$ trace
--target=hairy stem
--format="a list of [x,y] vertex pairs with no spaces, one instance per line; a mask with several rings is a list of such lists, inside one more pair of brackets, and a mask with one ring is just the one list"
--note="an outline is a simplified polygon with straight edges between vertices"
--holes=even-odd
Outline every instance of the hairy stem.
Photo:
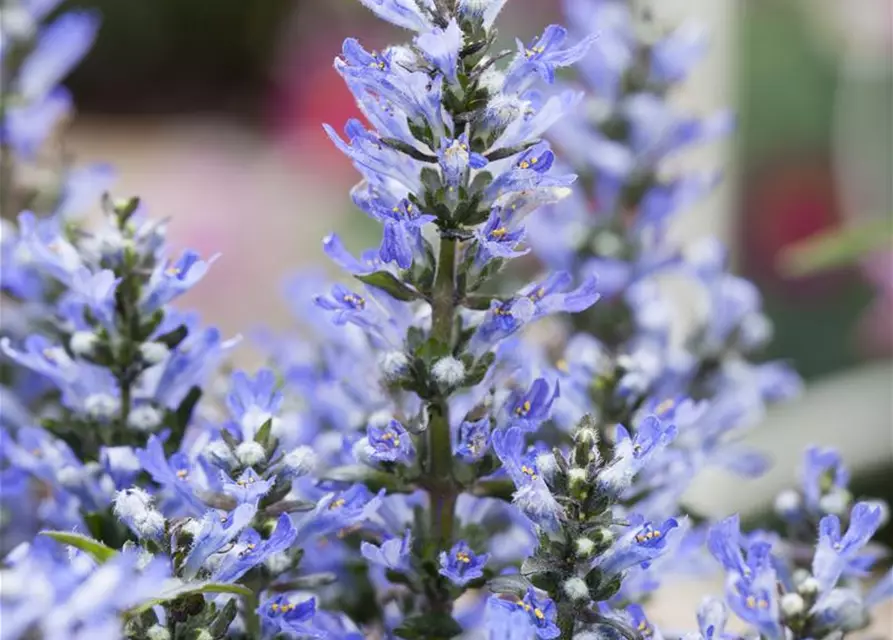
[[[428,431],[428,479],[430,499],[430,534],[437,543],[438,551],[449,549],[452,544],[455,505],[458,495],[458,490],[452,476],[452,448],[448,405],[445,397],[431,405],[431,419]],[[455,294],[457,242],[453,239],[442,238],[432,305],[432,337],[439,343],[452,346],[453,323],[456,310]],[[451,603],[439,590],[438,595],[429,605],[433,611],[450,612]]]

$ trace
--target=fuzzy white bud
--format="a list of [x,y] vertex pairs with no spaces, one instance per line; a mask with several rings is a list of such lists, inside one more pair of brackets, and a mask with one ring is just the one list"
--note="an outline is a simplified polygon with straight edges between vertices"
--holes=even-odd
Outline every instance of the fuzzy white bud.
[[170,349],[164,344],[160,342],[147,342],[140,345],[140,353],[143,359],[147,364],[152,365],[158,364],[164,360],[170,353]]
[[386,380],[391,381],[398,379],[405,373],[409,365],[409,359],[403,351],[392,350],[379,355],[378,360],[378,364],[381,371]]
[[285,572],[291,565],[292,561],[289,555],[285,551],[281,552],[273,553],[264,560],[264,564],[272,574],[277,575]]
[[283,461],[283,465],[287,472],[294,476],[302,476],[311,472],[316,467],[317,457],[315,452],[310,446],[298,446],[285,455]]
[[571,486],[577,486],[585,484],[587,482],[588,476],[586,469],[580,468],[573,468],[568,471],[568,479]]
[[115,415],[120,409],[120,400],[109,394],[103,393],[96,393],[88,396],[84,401],[84,407],[88,415],[97,419],[108,419]]
[[165,520],[162,514],[154,508],[154,500],[152,496],[142,489],[135,487],[127,490],[120,491],[115,495],[113,511],[117,517],[123,521],[141,538],[148,538],[155,539],[163,534],[165,526]]
[[578,557],[585,558],[591,557],[595,549],[595,543],[588,538],[582,537],[576,539],[574,543],[575,548],[575,552]]
[[572,577],[564,582],[562,586],[563,590],[570,600],[574,601],[585,600],[589,600],[589,590],[584,580],[578,577]]
[[87,356],[92,355],[99,341],[98,336],[94,333],[90,331],[78,331],[71,335],[69,343],[70,348],[73,353],[78,356]]
[[240,463],[246,466],[253,466],[261,462],[266,459],[266,454],[262,445],[254,441],[247,441],[239,444],[236,449],[235,453],[236,457]]
[[802,614],[805,610],[805,602],[802,596],[796,593],[785,593],[780,600],[780,607],[783,615],[787,618],[794,618]]
[[443,387],[452,387],[457,385],[463,381],[465,377],[466,371],[465,365],[459,360],[451,356],[439,359],[433,366],[431,372],[436,382]]
[[152,431],[162,423],[162,416],[159,410],[149,404],[145,404],[133,408],[128,415],[127,424],[132,429],[143,432]]
[[204,449],[203,454],[209,461],[218,466],[224,468],[229,469],[236,466],[237,461],[231,449],[227,443],[222,440],[215,440],[207,444]]
[[160,625],[155,624],[146,631],[148,640],[170,640],[171,636],[170,632],[165,628]]
[[193,518],[190,518],[181,523],[180,530],[194,538],[201,530],[202,526],[201,522]]
[[820,586],[816,578],[810,575],[810,576],[802,580],[797,587],[797,592],[805,597],[813,596],[818,593]]
[[800,494],[796,490],[789,489],[783,491],[777,495],[774,501],[774,509],[777,514],[781,516],[794,513],[800,510],[802,503]]
[[836,489],[831,492],[821,497],[819,501],[819,507],[821,511],[827,514],[842,516],[847,513],[852,499],[851,493],[843,489]]
[[197,640],[214,640],[214,636],[206,629],[200,629],[194,637]]

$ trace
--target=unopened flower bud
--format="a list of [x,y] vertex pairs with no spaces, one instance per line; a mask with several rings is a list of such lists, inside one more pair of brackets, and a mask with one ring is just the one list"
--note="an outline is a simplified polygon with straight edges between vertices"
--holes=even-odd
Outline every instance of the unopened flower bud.
[[592,556],[595,550],[595,543],[588,538],[582,537],[576,539],[574,543],[576,555],[581,558],[588,558]]
[[163,361],[170,354],[170,349],[164,344],[160,342],[147,342],[140,345],[139,349],[142,357],[145,362],[150,365],[154,365]]
[[120,409],[120,400],[112,395],[105,393],[96,393],[88,396],[84,401],[84,407],[88,415],[97,419],[108,419],[115,415]]
[[774,503],[774,509],[777,515],[784,517],[798,512],[802,505],[800,494],[796,491],[790,489],[781,492],[776,497]]
[[241,464],[247,466],[253,466],[258,464],[266,459],[266,454],[262,445],[254,441],[247,441],[239,444],[236,449],[235,453],[236,457]]
[[589,600],[589,590],[584,580],[578,577],[572,577],[564,582],[562,586],[563,590],[570,600],[574,601],[585,600]]
[[147,403],[133,408],[128,415],[127,420],[127,425],[134,430],[145,432],[153,430],[161,424],[162,420],[162,416],[160,411]]
[[459,360],[451,356],[439,359],[433,366],[431,372],[434,379],[441,387],[453,387],[459,384],[464,380],[466,371],[465,365]]
[[398,379],[408,370],[409,360],[405,353],[401,351],[394,350],[388,351],[380,355],[378,359],[378,363],[383,375],[387,381],[392,381]]
[[841,516],[847,513],[852,500],[852,495],[844,489],[836,489],[831,492],[821,497],[819,501],[819,507],[823,513],[833,515]]
[[71,335],[69,344],[71,351],[77,356],[89,356],[93,354],[98,344],[99,340],[97,335],[91,331],[78,331]]
[[120,491],[115,495],[113,510],[116,516],[126,524],[139,538],[158,539],[163,535],[165,527],[165,520],[163,516],[154,506],[154,498],[143,489],[136,487]]
[[800,616],[805,610],[805,603],[803,597],[796,593],[785,593],[780,600],[780,606],[783,616],[787,618],[794,618]]
[[820,588],[819,584],[815,577],[809,576],[800,582],[797,588],[797,592],[803,596],[808,598],[817,594]]
[[316,454],[312,448],[307,446],[298,446],[285,455],[283,462],[284,469],[291,475],[296,477],[305,475],[311,472],[315,467],[317,459]]

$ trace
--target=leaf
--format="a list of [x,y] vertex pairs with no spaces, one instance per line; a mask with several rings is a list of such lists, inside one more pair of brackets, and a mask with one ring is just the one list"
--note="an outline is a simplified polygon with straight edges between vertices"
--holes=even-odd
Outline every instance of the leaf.
[[466,295],[462,302],[463,306],[470,309],[485,311],[489,310],[493,301],[502,301],[501,297],[484,295]]
[[266,446],[268,440],[271,432],[272,424],[272,417],[271,419],[266,420],[260,428],[255,435],[255,441],[259,443],[264,446]]
[[602,615],[598,615],[595,620],[595,624],[609,627],[618,633],[619,635],[627,640],[638,640],[639,635],[628,626],[620,622]]
[[268,515],[275,517],[285,513],[305,512],[313,510],[317,506],[315,502],[303,500],[283,500],[265,508],[264,512]]
[[214,593],[238,595],[250,599],[254,599],[254,592],[246,587],[237,584],[217,583],[183,583],[168,589],[157,597],[147,601],[127,611],[126,616],[138,616],[148,609],[185,596],[199,594]]
[[490,368],[495,358],[494,352],[487,352],[470,368],[463,383],[463,387],[472,387],[477,385],[483,380]]
[[375,287],[384,291],[396,299],[403,301],[409,301],[422,298],[421,294],[398,279],[392,273],[385,271],[379,271],[371,274],[361,275],[354,276],[359,280],[368,285]]
[[96,540],[80,534],[68,532],[52,531],[42,531],[41,534],[49,537],[60,543],[74,547],[88,554],[101,565],[114,557],[118,552]]
[[447,640],[462,634],[462,627],[447,613],[427,613],[408,617],[403,622],[394,632],[396,636],[409,640]]
[[487,481],[480,481],[473,486],[471,491],[473,495],[484,497],[495,497],[507,501],[511,501],[515,488],[511,481],[503,480],[491,480]]
[[184,324],[182,324],[171,331],[159,336],[155,341],[163,344],[169,348],[174,349],[179,346],[188,335],[188,327]]
[[350,483],[362,482],[372,491],[377,491],[384,487],[392,492],[400,490],[398,478],[390,474],[360,465],[346,465],[348,466],[337,467],[327,471],[322,475],[322,479]]
[[553,560],[548,558],[542,558],[534,556],[525,559],[522,564],[521,569],[521,574],[526,577],[544,573],[552,573],[557,572],[558,568]]
[[512,594],[520,597],[524,595],[530,586],[530,582],[526,578],[519,574],[510,574],[496,577],[489,581],[487,585],[490,591],[496,594]]
[[435,163],[438,161],[437,157],[423,152],[407,143],[395,138],[382,138],[380,142],[417,160],[430,163]]
[[785,274],[791,276],[804,276],[827,270],[851,265],[876,252],[893,249],[893,228],[889,217],[884,217],[857,227],[839,229],[829,232],[817,234],[786,248],[781,255],[780,266]]
[[238,610],[235,599],[230,599],[223,608],[216,615],[212,623],[208,629],[214,639],[224,638],[230,626],[237,614]]

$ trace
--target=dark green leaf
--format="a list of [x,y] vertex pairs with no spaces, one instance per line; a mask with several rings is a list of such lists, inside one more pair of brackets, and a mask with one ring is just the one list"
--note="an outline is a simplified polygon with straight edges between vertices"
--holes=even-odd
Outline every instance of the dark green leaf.
[[395,635],[406,640],[447,640],[462,634],[462,627],[447,613],[427,613],[409,617],[394,631]]
[[381,271],[370,274],[354,276],[364,283],[382,290],[398,300],[405,301],[409,301],[421,298],[421,294],[396,278],[394,275],[386,271]]
[[118,552],[91,538],[75,533],[55,531],[42,531],[41,534],[51,538],[60,543],[74,547],[88,554],[100,564],[104,563],[116,555]]
[[208,630],[212,636],[216,640],[224,638],[231,624],[235,618],[238,612],[237,602],[236,599],[230,599],[226,604],[216,615]]
[[197,594],[214,593],[237,595],[248,598],[254,598],[254,592],[242,585],[221,583],[183,583],[165,590],[157,597],[147,601],[127,611],[125,615],[132,616],[139,615],[146,610],[158,605],[180,598]]
[[186,325],[180,325],[175,329],[158,337],[155,341],[162,343],[171,349],[175,349],[188,335],[188,329]]
[[382,138],[381,142],[386,145],[407,155],[417,160],[430,163],[435,163],[438,161],[436,156],[424,153],[413,146],[396,138]]
[[515,489],[511,481],[503,480],[492,480],[488,481],[481,481],[475,484],[472,488],[473,495],[480,496],[495,497],[507,501],[511,501]]

